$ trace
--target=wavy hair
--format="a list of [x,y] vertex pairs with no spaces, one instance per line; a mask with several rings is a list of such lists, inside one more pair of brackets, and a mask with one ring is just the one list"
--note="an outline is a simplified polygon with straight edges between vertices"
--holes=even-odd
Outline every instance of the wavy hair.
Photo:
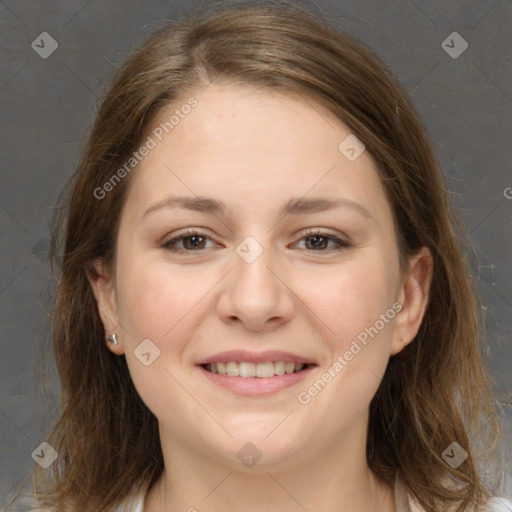
[[[469,242],[449,198],[431,142],[416,110],[401,87],[374,53],[327,21],[294,4],[278,2],[223,4],[199,11],[157,29],[118,71],[99,111],[77,168],[62,198],[62,204],[53,223],[52,267],[57,273],[56,297],[53,309],[53,347],[61,385],[60,416],[46,439],[60,455],[48,471],[33,465],[33,486],[40,505],[58,511],[98,512],[113,510],[128,494],[148,488],[162,474],[163,464],[157,421],[136,392],[124,358],[115,356],[105,346],[105,333],[86,272],[95,272],[91,262],[100,259],[114,266],[117,228],[131,176],[119,181],[101,201],[95,194],[139,147],[152,121],[163,110],[210,84],[248,85],[301,96],[328,109],[362,141],[375,161],[393,213],[402,271],[407,271],[407,258],[425,246],[432,252],[434,267],[428,305],[420,329],[412,343],[390,361],[380,386],[371,403],[367,443],[367,462],[374,475],[391,484],[398,474],[428,512],[445,510],[447,505],[458,511],[477,510],[492,494],[479,477],[478,457],[491,452],[498,444],[500,425],[495,406],[493,385],[484,363],[485,340],[479,300],[466,257]],[[456,440],[468,453],[467,461],[454,470],[442,458],[443,451]],[[476,449],[477,432],[485,449],[483,454]]]

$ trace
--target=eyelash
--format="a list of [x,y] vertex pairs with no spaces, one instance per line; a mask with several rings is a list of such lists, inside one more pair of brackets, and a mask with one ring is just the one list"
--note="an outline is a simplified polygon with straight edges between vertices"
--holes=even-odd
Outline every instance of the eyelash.
[[[299,241],[299,242],[306,239],[316,237],[322,237],[338,244],[338,247],[324,250],[304,249],[309,252],[324,253],[330,253],[340,251],[351,247],[351,244],[331,234],[321,231],[312,229],[306,232]],[[176,248],[176,243],[184,239],[197,236],[207,239],[212,240],[207,234],[197,230],[191,229],[177,236],[173,237],[162,244],[162,248],[175,253],[188,253],[201,252],[207,249],[188,250]]]

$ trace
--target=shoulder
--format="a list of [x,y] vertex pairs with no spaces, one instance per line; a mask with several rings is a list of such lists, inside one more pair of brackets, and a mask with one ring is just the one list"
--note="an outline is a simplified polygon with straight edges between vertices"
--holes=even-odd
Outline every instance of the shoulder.
[[486,504],[486,512],[512,512],[512,501],[502,498],[493,498]]
[[[0,507],[0,512],[15,512],[19,511],[30,512],[55,512],[55,508],[43,508],[37,505],[37,499],[33,498],[24,497],[17,500],[13,509],[7,509]],[[133,494],[126,497],[120,505],[118,505],[114,512],[143,512],[143,508],[145,495],[143,492],[139,494]]]
[[[397,510],[404,512],[425,512],[424,509],[415,498],[409,490],[401,478],[397,476],[395,483],[395,497]],[[512,501],[504,498],[494,497],[489,500],[483,507],[479,509],[479,512],[512,512]]]

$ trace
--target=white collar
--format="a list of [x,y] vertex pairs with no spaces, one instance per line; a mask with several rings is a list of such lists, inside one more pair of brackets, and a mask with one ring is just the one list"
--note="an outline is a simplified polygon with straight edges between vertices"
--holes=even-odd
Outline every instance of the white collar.
[[[397,475],[395,482],[394,488],[396,507],[396,512],[425,512],[425,510],[408,490],[402,479]],[[118,508],[117,512],[143,512],[143,508],[146,495],[146,491],[130,497]],[[490,512],[512,512],[512,501],[501,498],[494,498],[489,501],[487,509]]]

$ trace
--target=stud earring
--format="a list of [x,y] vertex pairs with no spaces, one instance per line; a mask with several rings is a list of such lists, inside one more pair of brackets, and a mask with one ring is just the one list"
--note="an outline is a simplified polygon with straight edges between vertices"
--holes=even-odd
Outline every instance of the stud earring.
[[108,337],[108,342],[112,345],[114,346],[118,344],[118,340],[117,339],[116,334],[113,334]]

